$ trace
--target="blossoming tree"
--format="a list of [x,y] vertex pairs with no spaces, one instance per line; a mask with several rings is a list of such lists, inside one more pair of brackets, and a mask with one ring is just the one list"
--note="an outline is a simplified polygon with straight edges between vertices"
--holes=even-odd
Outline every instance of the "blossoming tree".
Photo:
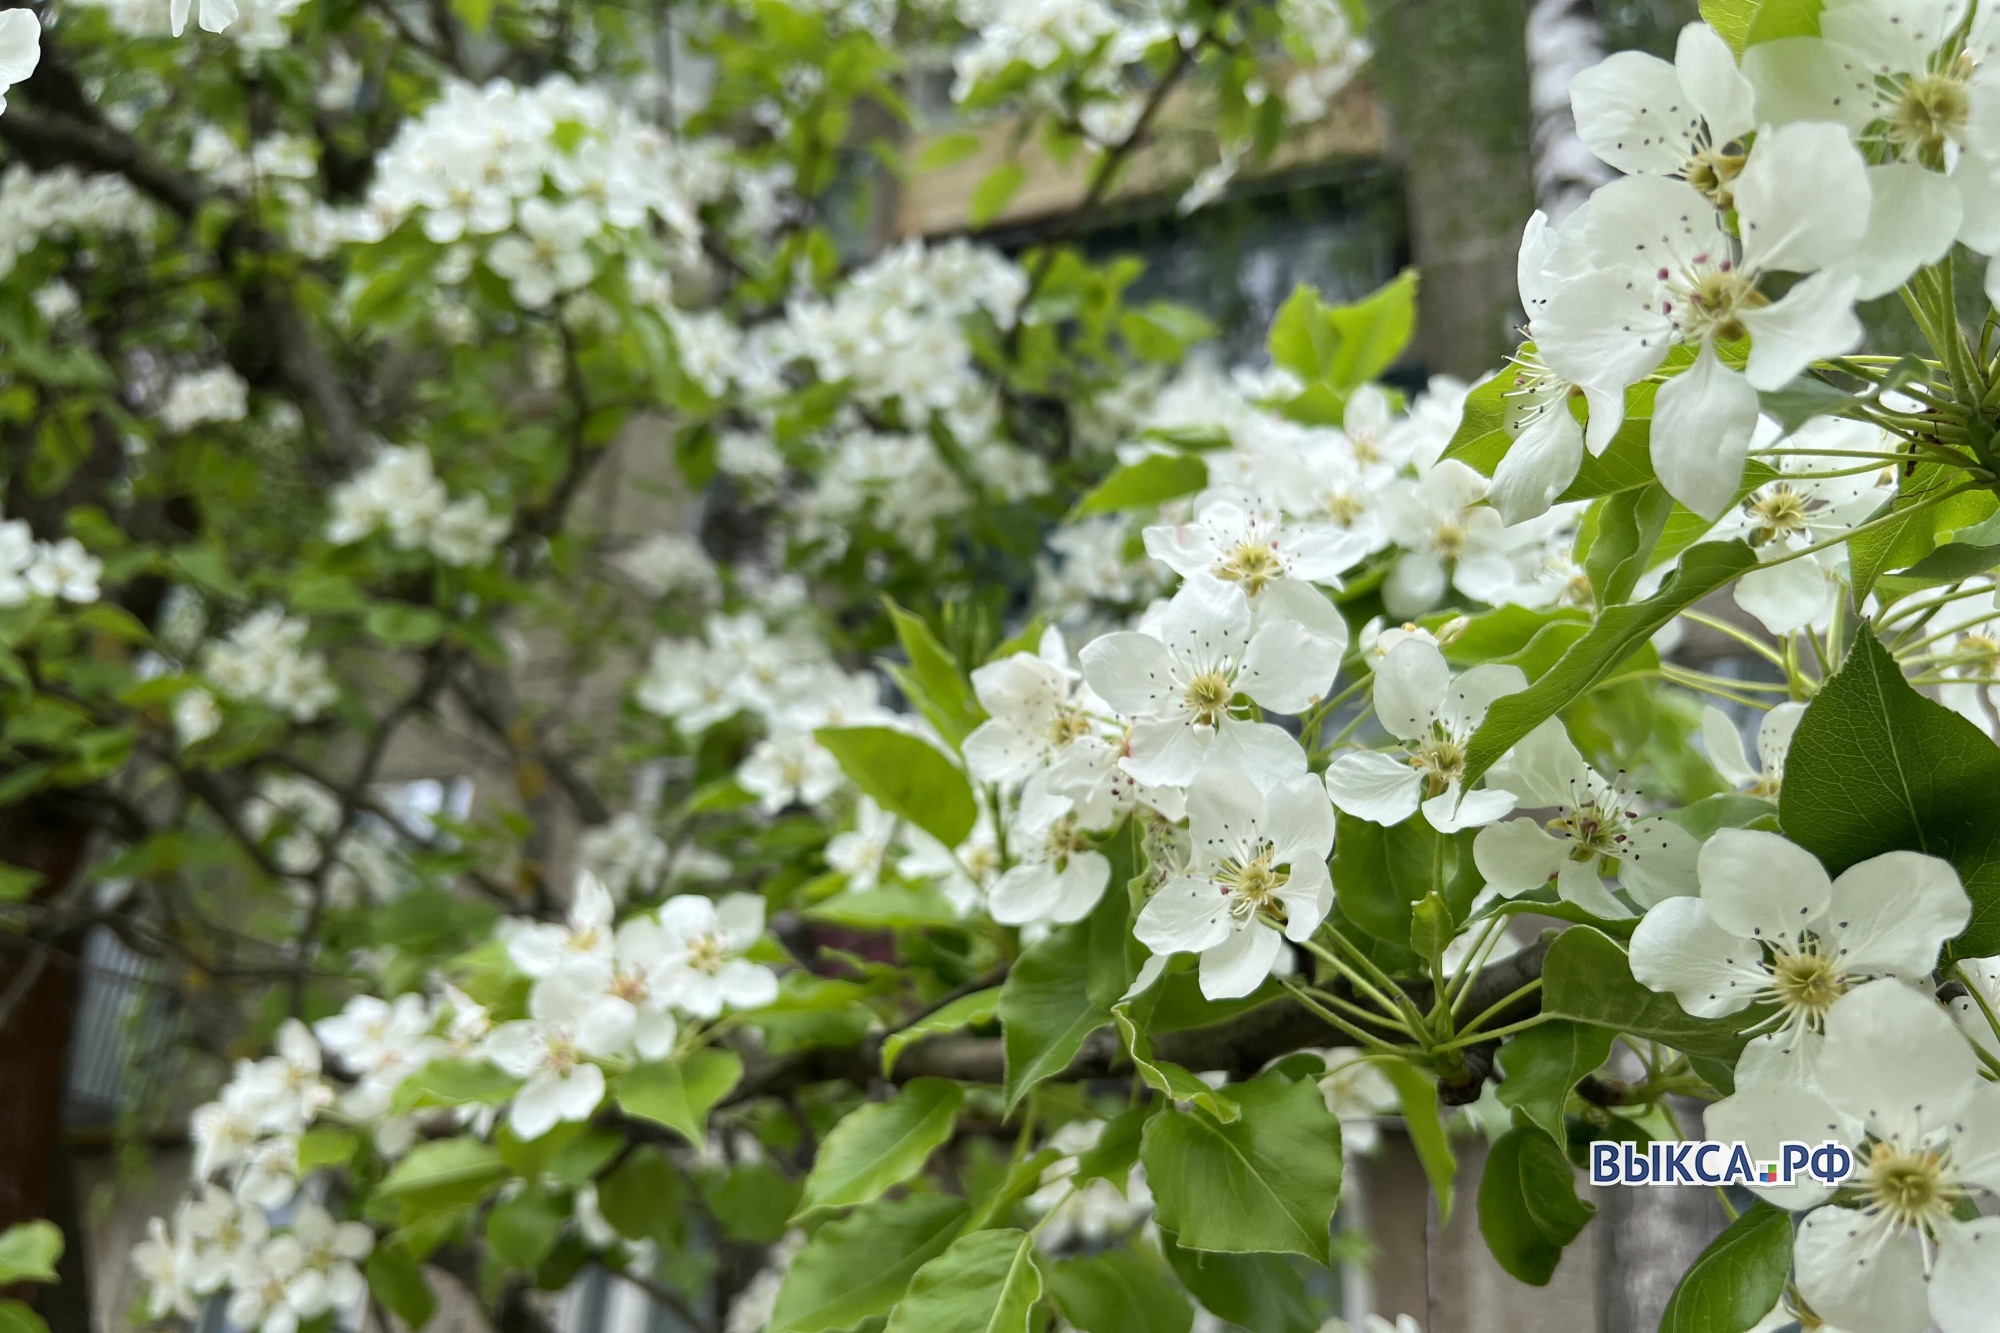
[[[430,1317],[449,1282],[511,1331],[546,1327],[545,1294],[609,1268],[696,1329],[917,1330],[1317,1329],[1304,1275],[1330,1262],[1345,1161],[1398,1119],[1447,1213],[1460,1193],[1505,1271],[1544,1284],[1594,1213],[1576,1173],[1593,1148],[1704,1135],[1773,1159],[1787,1141],[1837,1146],[1855,1165],[1840,1187],[1752,1181],[1722,1199],[1733,1220],[1679,1282],[1664,1327],[1974,1333],[2000,1321],[1984,1194],[2000,1190],[2000,600],[2000,358],[1996,11],[1972,0],[1711,0],[1671,61],[1621,52],[1573,80],[1575,131],[1615,177],[1559,222],[1523,218],[1520,354],[1484,382],[1383,387],[1414,326],[1415,274],[1345,306],[1300,289],[1270,328],[1268,367],[1227,372],[1198,356],[1204,321],[1054,238],[1013,257],[964,239],[853,253],[839,223],[870,171],[935,171],[979,148],[966,131],[902,152],[902,52],[950,48],[962,112],[1010,115],[1101,204],[1180,98],[1192,209],[1325,109],[1367,54],[1361,13],[1341,4],[692,4],[82,0],[1,14],[0,409],[8,519],[0,527],[0,1144],[0,1283],[54,1276],[48,1181],[59,1070],[80,932],[99,926],[231,1005],[255,1043],[193,1115],[190,1192],[138,1247],[146,1321],[192,1321],[209,1304],[262,1333]],[[440,718],[471,731],[516,777],[466,812],[411,812],[380,786],[397,739]],[[700,529],[612,539],[581,501],[607,457],[653,453],[701,505]],[[607,731],[581,731],[524,667],[618,678],[622,707]],[[1898,293],[1922,345],[1867,348],[1856,304]],[[998,215],[1026,176],[1010,158],[968,200],[975,224]],[[1489,1137],[1480,1180],[1457,1182],[1452,1133]],[[1691,665],[1690,629],[1734,654]]]

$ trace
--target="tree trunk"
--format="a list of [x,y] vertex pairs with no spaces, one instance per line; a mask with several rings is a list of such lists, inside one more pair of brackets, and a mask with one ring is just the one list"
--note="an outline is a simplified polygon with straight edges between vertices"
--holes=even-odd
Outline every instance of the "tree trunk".
[[1390,116],[1404,174],[1412,251],[1423,276],[1416,350],[1430,369],[1469,377],[1498,366],[1513,349],[1520,320],[1515,275],[1519,235],[1534,206],[1530,161],[1530,124],[1524,14],[1520,0],[1370,0],[1371,31],[1379,54],[1371,66]]
[[[1658,1328],[1665,1307],[1681,1277],[1728,1221],[1713,1190],[1697,1187],[1650,1188],[1612,1187],[1595,1192],[1601,1211],[1592,1226],[1599,1231],[1597,1255],[1599,1333],[1625,1333]],[[1673,1108],[1683,1125],[1699,1124],[1699,1110],[1689,1102]]]
[[1579,139],[1570,104],[1570,88],[1575,77],[1604,58],[1603,33],[1591,0],[1530,0],[1526,24],[1525,45],[1533,120],[1533,179],[1538,206],[1558,223],[1576,209],[1594,189],[1615,175]]
[[[63,1133],[63,1115],[70,1044],[81,980],[82,930],[50,939],[18,936],[0,940],[0,1000],[12,1002],[0,1016],[0,1228],[38,1219],[52,1220],[64,1230],[65,1250],[57,1285],[23,1288],[12,1294],[28,1301],[49,1323],[52,1333],[89,1333],[90,1321],[85,1241]],[[0,811],[0,861],[40,873],[44,878],[33,895],[38,899],[56,898],[72,886],[85,865],[91,843],[91,824],[61,796],[43,796]]]

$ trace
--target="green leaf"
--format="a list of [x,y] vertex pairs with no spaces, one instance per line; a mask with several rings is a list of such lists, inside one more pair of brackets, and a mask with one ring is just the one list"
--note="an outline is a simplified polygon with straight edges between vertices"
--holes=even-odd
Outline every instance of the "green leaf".
[[924,145],[915,161],[915,168],[921,172],[934,171],[963,161],[977,153],[984,142],[980,135],[970,130],[963,130],[937,136]]
[[1457,1158],[1448,1140],[1440,1114],[1435,1080],[1432,1076],[1406,1063],[1383,1061],[1377,1064],[1396,1089],[1406,1128],[1438,1202],[1440,1222],[1449,1221],[1454,1201],[1454,1186]]
[[1137,1162],[1144,1126],[1157,1110],[1157,1104],[1142,1103],[1127,1108],[1104,1124],[1094,1145],[1077,1156],[1071,1181],[1079,1187],[1093,1179],[1108,1179],[1122,1189],[1132,1166]]
[[848,1329],[866,1319],[887,1314],[904,1295],[917,1271],[949,1245],[969,1210],[963,1199],[939,1195],[916,1195],[894,1200],[879,1200],[819,1228],[796,1257],[782,1284],[767,1333],[819,1333]]
[[1496,1260],[1509,1274],[1530,1285],[1545,1286],[1553,1276],[1564,1249],[1595,1213],[1595,1206],[1576,1197],[1573,1168],[1560,1147],[1538,1128],[1516,1127],[1495,1140],[1488,1151],[1479,1190],[1477,1207],[1481,1232]]
[[1017,1229],[980,1230],[957,1240],[917,1272],[905,1297],[895,1305],[884,1333],[1029,1333],[1034,1309],[1042,1294],[1042,1276],[1036,1263],[1033,1237]]
[[1049,1286],[1066,1321],[1082,1333],[1187,1333],[1192,1326],[1193,1310],[1172,1276],[1155,1261],[1129,1250],[1112,1250],[1056,1264],[1048,1274]]
[[[1554,1018],[1565,1018],[1668,1044],[1688,1054],[1734,1059],[1746,1041],[1728,1021],[1695,1018],[1685,1013],[1671,995],[1653,992],[1633,979],[1625,950],[1603,933],[1581,925],[1561,932],[1553,943],[1543,962],[1542,1014]],[[1762,1014],[1754,1010],[1740,1019],[1753,1024]]]
[[1742,541],[1705,543],[1687,550],[1676,570],[1650,599],[1604,608],[1593,625],[1551,668],[1524,691],[1497,699],[1469,743],[1462,783],[1469,787],[1518,740],[1602,681],[1631,655],[1647,648],[1650,636],[1689,606],[1758,565],[1756,554]]
[[19,1282],[53,1283],[57,1280],[56,1265],[65,1249],[61,1231],[51,1222],[39,1220],[12,1226],[0,1233],[0,1288]]
[[300,1175],[323,1167],[344,1166],[350,1161],[358,1145],[358,1138],[353,1132],[322,1124],[300,1135],[296,1158]]
[[1185,1111],[1163,1108],[1145,1127],[1140,1155],[1156,1200],[1159,1225],[1174,1232],[1185,1248],[1231,1252],[1291,1252],[1326,1263],[1330,1256],[1329,1226],[1341,1185],[1340,1128],[1314,1082],[1268,1073],[1230,1089],[1243,1114],[1235,1123],[1224,1123],[1197,1107]]
[[1274,362],[1298,376],[1308,387],[1322,382],[1337,390],[1350,390],[1375,380],[1396,361],[1410,340],[1415,324],[1417,273],[1409,269],[1358,303],[1339,307],[1326,305],[1314,290],[1301,284],[1274,317],[1269,336],[1269,349]]
[[495,1147],[467,1136],[418,1144],[375,1189],[376,1196],[404,1200],[408,1214],[418,1215],[450,1209],[477,1201],[508,1172]]
[[1126,951],[1130,905],[1115,876],[1093,914],[1078,923],[1058,928],[1023,952],[1011,968],[996,1009],[1002,1024],[1006,1072],[1005,1094],[1009,1113],[1035,1084],[1064,1070],[1076,1055],[1086,1037],[1112,1020],[1112,1008],[1134,976]]
[[1185,1287],[1205,1309],[1232,1324],[1261,1333],[1318,1333],[1323,1318],[1290,1261],[1277,1254],[1229,1254],[1185,1249],[1178,1244],[1171,1231],[1160,1232],[1162,1252]]
[[984,177],[971,195],[968,211],[971,224],[975,227],[982,227],[1000,215],[1025,183],[1027,178],[1026,168],[1020,162],[1010,161],[1000,165]]
[[1972,902],[1971,923],[1953,947],[1959,957],[2000,954],[2000,819],[1994,815],[1995,792],[2000,792],[2000,749],[1971,721],[1918,693],[1905,680],[1895,661],[1864,625],[1843,664],[1809,702],[1793,738],[1778,808],[1784,834],[1822,860],[1831,875],[1888,850],[1910,850],[1941,857],[1953,863]]
[[882,1069],[884,1077],[891,1075],[897,1058],[910,1044],[923,1038],[992,1022],[997,1016],[1001,991],[1000,987],[991,987],[962,996],[885,1038],[882,1047]]
[[14,1300],[0,1300],[0,1333],[49,1333],[48,1324],[23,1301]]
[[867,1202],[918,1174],[933,1151],[950,1139],[964,1094],[959,1084],[940,1078],[919,1078],[906,1085],[892,1101],[867,1104],[845,1115],[824,1138],[809,1176],[797,1215]]
[[39,872],[0,862],[0,903],[25,901],[45,877]]
[[1671,496],[1657,483],[1633,490],[1619,492],[1606,498],[1597,515],[1596,532],[1583,563],[1599,607],[1608,607],[1627,600],[1637,582],[1650,566],[1652,553],[1675,505]]
[[1968,490],[1956,495],[1948,494],[1964,486],[1962,470],[1934,463],[1922,463],[1905,479],[1887,509],[1889,521],[1853,536],[1848,543],[1853,586],[1856,598],[1868,597],[1878,577],[1887,571],[1915,566],[1931,554],[1942,536],[1978,523],[1994,513],[1995,497],[1991,491]]
[[1746,45],[1751,26],[1756,14],[1759,0],[1700,0],[1699,9],[1700,16],[1721,35],[1734,53],[1740,57]]
[[[663,1150],[655,1145],[642,1145],[611,1171],[602,1176],[596,1184],[599,1208],[606,1222],[629,1239],[650,1239],[671,1253],[685,1242],[685,1227],[676,1204],[682,1192],[680,1178]],[[776,1221],[781,1228],[790,1212],[788,1195],[785,1208],[778,1212]]]
[[1559,1143],[1565,1137],[1564,1114],[1569,1094],[1578,1081],[1600,1068],[1607,1059],[1615,1035],[1610,1029],[1580,1022],[1557,1020],[1530,1028],[1505,1043],[1497,1056],[1505,1077],[1496,1090],[1501,1104],[1518,1109]]
[[626,1113],[668,1126],[699,1148],[707,1142],[706,1120],[711,1108],[734,1088],[742,1074],[742,1059],[733,1052],[717,1048],[703,1048],[677,1060],[638,1065],[615,1080],[613,1097]]
[[1759,0],[1745,40],[1746,46],[1791,37],[1816,36],[1820,34],[1820,16],[1825,0]]
[[513,1094],[522,1082],[483,1060],[449,1059],[431,1062],[399,1084],[392,1100],[392,1109],[399,1113],[430,1106],[454,1106],[472,1103],[497,1104]]
[[916,737],[888,726],[820,728],[814,736],[835,758],[848,778],[889,812],[911,822],[949,848],[956,848],[969,835],[977,819],[977,803],[965,777],[938,748]]
[[435,1312],[436,1300],[420,1265],[401,1244],[386,1242],[377,1246],[368,1256],[364,1269],[372,1297],[414,1330],[420,1330]]
[[1224,1123],[1240,1118],[1241,1110],[1229,1095],[1211,1087],[1192,1072],[1179,1064],[1156,1057],[1153,1051],[1150,1034],[1153,1025],[1146,1018],[1157,1004],[1163,987],[1158,986],[1134,1003],[1120,1003],[1113,1007],[1113,1016],[1134,1066],[1148,1086],[1177,1102],[1191,1102]]
[[1152,508],[1163,502],[1203,490],[1208,482],[1208,469],[1203,459],[1189,454],[1155,453],[1118,468],[1084,496],[1073,511],[1074,518],[1138,508]]
[[899,641],[910,664],[907,669],[893,668],[899,686],[912,703],[955,749],[986,716],[956,658],[941,644],[925,621],[885,599]]
[[1759,1323],[1781,1297],[1792,1261],[1793,1229],[1789,1214],[1761,1200],[1740,1215],[1708,1246],[1683,1275],[1661,1318],[1660,1333],[1744,1333]]
[[1439,836],[1426,819],[1416,818],[1388,827],[1336,810],[1335,854],[1330,869],[1341,911],[1359,927],[1386,943],[1408,947],[1411,941],[1412,907],[1430,892],[1435,844]]
[[552,1250],[563,1226],[564,1218],[541,1190],[529,1189],[499,1203],[488,1213],[484,1231],[487,1243],[493,1254],[504,1263],[519,1270],[533,1271]]
[[437,612],[428,608],[399,603],[380,603],[370,608],[363,620],[368,634],[392,648],[408,648],[424,646],[433,642],[443,633],[445,622]]

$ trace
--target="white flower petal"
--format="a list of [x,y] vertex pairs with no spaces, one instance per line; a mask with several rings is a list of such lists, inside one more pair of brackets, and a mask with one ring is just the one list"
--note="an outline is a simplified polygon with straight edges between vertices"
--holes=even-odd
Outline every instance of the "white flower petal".
[[1811,1213],[1800,1227],[1793,1249],[1799,1293],[1823,1319],[1842,1328],[1873,1333],[1923,1333],[1929,1321],[1923,1262],[1915,1234],[1907,1232],[1883,1243],[1878,1236],[1887,1219],[1871,1219],[1858,1211],[1824,1206]]
[[1224,940],[1202,952],[1199,965],[1199,984],[1204,996],[1212,1001],[1249,995],[1267,978],[1282,946],[1278,932],[1259,921],[1252,921],[1240,929],[1231,931]]
[[1854,989],[1833,1005],[1825,1020],[1826,1039],[1820,1062],[1820,1084],[1831,1104],[1861,1120],[1874,1134],[1906,1144],[1916,1144],[1928,1131],[1951,1123],[1965,1108],[1978,1081],[1975,1053],[1944,1010],[1929,996],[1896,979],[1882,979]]
[[1399,756],[1371,751],[1341,753],[1330,762],[1323,778],[1332,803],[1347,813],[1385,826],[1398,824],[1417,811],[1421,799],[1422,775]]
[[1929,1290],[1929,1311],[1942,1333],[1992,1333],[2000,1323],[2000,1218],[1989,1217],[1948,1227],[1941,1236]]
[[[1845,1123],[1837,1110],[1808,1088],[1779,1083],[1741,1083],[1734,1094],[1709,1106],[1703,1113],[1704,1134],[1709,1140],[1743,1142],[1757,1161],[1778,1160],[1780,1145],[1787,1140],[1817,1144],[1828,1139],[1842,1139]],[[1796,1210],[1810,1207],[1831,1196],[1833,1189],[1796,1176],[1793,1186],[1751,1185],[1754,1192],[1776,1205]]]
[[1659,480],[1675,498],[1701,517],[1715,520],[1734,500],[1740,485],[1744,463],[1760,411],[1758,395],[1744,377],[1725,365],[1706,342],[1693,365],[1658,389],[1651,432],[1651,455]]
[[1184,877],[1168,882],[1151,897],[1134,922],[1134,936],[1155,954],[1203,951],[1221,942],[1231,931],[1227,901],[1208,880]]
[[1433,642],[1412,637],[1397,643],[1375,666],[1373,700],[1378,720],[1393,735],[1406,741],[1427,737],[1432,721],[1437,717],[1450,683],[1450,671],[1441,652]]
[[1834,881],[1827,911],[1829,944],[1844,971],[1868,974],[1893,973],[1917,980],[1934,969],[1942,945],[1965,929],[1971,905],[1954,868],[1945,860],[1909,851],[1894,851],[1868,859],[1848,869]]
[[1474,841],[1474,862],[1488,885],[1504,896],[1513,897],[1544,886],[1568,860],[1568,845],[1545,831],[1534,819],[1524,817],[1482,827]]
[[1767,983],[1760,946],[1717,925],[1700,899],[1679,897],[1665,900],[1647,911],[1630,940],[1630,963],[1633,977],[1652,990],[1672,993],[1685,1011],[1697,1017],[1716,1018],[1744,1009]]
[[1736,935],[1771,941],[1790,941],[1824,914],[1831,897],[1831,883],[1817,858],[1779,835],[1756,830],[1722,829],[1702,846],[1697,863],[1702,898],[1718,925]]

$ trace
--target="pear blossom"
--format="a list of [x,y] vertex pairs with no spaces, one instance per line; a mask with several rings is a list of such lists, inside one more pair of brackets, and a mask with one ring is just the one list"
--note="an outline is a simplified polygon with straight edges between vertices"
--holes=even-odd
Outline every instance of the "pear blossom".
[[1189,788],[1188,805],[1193,856],[1185,871],[1171,879],[1150,898],[1134,924],[1134,936],[1157,955],[1181,952],[1199,953],[1198,985],[1209,1000],[1247,995],[1265,980],[1278,960],[1282,936],[1297,941],[1309,938],[1333,907],[1333,889],[1326,863],[1334,838],[1333,811],[1319,782],[1309,776],[1279,777],[1264,789],[1254,776],[1212,759]]
[[900,821],[871,798],[863,796],[857,805],[854,827],[835,834],[827,843],[825,854],[828,865],[846,876],[848,889],[865,890],[877,887],[896,838]]
[[1778,1142],[1840,1140],[1855,1148],[1856,1166],[1833,1204],[1829,1187],[1801,1184],[1779,1192],[1752,1186],[1783,1206],[1805,1212],[1792,1247],[1797,1289],[1816,1316],[1843,1327],[1877,1333],[1982,1333],[1991,1328],[2000,1285],[1987,1240],[2000,1244],[2000,1218],[1959,1215],[1960,1204],[1976,1204],[1975,1195],[2000,1193],[2000,1088],[1980,1078],[1974,1051],[1931,997],[1891,977],[1856,988],[1828,1013],[1817,1088],[1775,1081],[1750,1084],[1706,1111],[1706,1131],[1712,1138],[1743,1140],[1755,1155],[1774,1155]]
[[6,92],[14,85],[24,81],[33,73],[40,60],[41,23],[33,10],[20,8],[0,11],[0,113],[4,113]]
[[670,1010],[671,972],[675,962],[677,943],[654,916],[644,915],[627,919],[616,928],[610,955],[596,955],[570,963],[536,983],[560,993],[553,1007],[576,1012],[576,1043],[583,1053],[594,1058],[626,1058],[635,1053],[642,1060],[664,1059],[673,1049],[679,1028]]
[[1523,739],[1486,773],[1488,786],[1514,794],[1518,808],[1555,810],[1546,823],[1524,817],[1482,827],[1474,842],[1475,863],[1490,887],[1510,898],[1554,881],[1561,898],[1605,918],[1629,917],[1632,913],[1603,886],[1602,875],[1612,872],[1642,907],[1696,890],[1695,864],[1700,845],[1689,833],[1663,818],[1640,815],[1630,807],[1632,796],[1594,771],[1583,759],[1557,719],[1548,719]]
[[586,871],[578,875],[567,919],[563,924],[527,921],[518,923],[507,940],[507,951],[515,966],[528,976],[539,979],[569,967],[608,964],[614,951],[612,924],[615,906],[608,890],[596,876]]
[[1232,700],[1239,692],[1275,712],[1298,713],[1313,705],[1331,681],[1338,660],[1305,627],[1285,619],[1256,627],[1243,589],[1203,573],[1189,577],[1149,630],[1108,634],[1088,644],[1081,656],[1086,683],[1122,715],[1134,719],[1123,768],[1143,783],[1186,786],[1206,762],[1228,759],[1252,770],[1269,765],[1294,766],[1304,757],[1290,737],[1271,724],[1247,722],[1231,713]]
[[1148,554],[1183,576],[1204,573],[1239,586],[1260,611],[1272,599],[1308,628],[1329,641],[1330,650],[1339,655],[1346,650],[1346,629],[1335,608],[1306,584],[1340,589],[1342,575],[1368,555],[1372,543],[1365,537],[1325,523],[1289,523],[1273,511],[1228,494],[1211,492],[1198,501],[1193,522],[1149,527],[1142,534]]
[[662,993],[680,1010],[700,1018],[714,1018],[727,1009],[752,1009],[771,1004],[779,994],[776,974],[742,956],[763,935],[765,902],[755,893],[731,893],[714,900],[692,893],[669,898],[658,913],[669,961],[661,976]]
[[1719,209],[1732,206],[1732,184],[1744,168],[1744,140],[1757,126],[1753,111],[1755,93],[1723,39],[1708,24],[1696,22],[1681,29],[1672,64],[1640,51],[1615,52],[1577,76],[1570,86],[1578,137],[1605,163],[1626,174],[1669,176],[1688,183]]
[[169,21],[172,34],[178,38],[184,31],[191,7],[196,10],[198,27],[207,32],[220,33],[237,19],[239,12],[236,0],[169,0]]
[[1454,679],[1441,651],[1433,643],[1413,637],[1404,639],[1374,666],[1373,702],[1378,720],[1402,745],[1403,755],[1363,750],[1337,754],[1326,769],[1325,782],[1333,804],[1348,813],[1385,825],[1398,824],[1421,808],[1430,823],[1444,833],[1491,822],[1512,810],[1516,796],[1499,788],[1468,792],[1460,790],[1467,746],[1494,699],[1525,689],[1528,681],[1519,667],[1503,664],[1476,665]]
[[[1684,181],[1633,175],[1610,183],[1592,195],[1561,282],[1535,320],[1536,347],[1547,366],[1570,381],[1611,393],[1650,375],[1677,344],[1696,349],[1694,364],[1658,389],[1650,431],[1654,469],[1669,492],[1699,515],[1715,519],[1734,498],[1759,410],[1756,390],[1776,390],[1818,358],[1843,354],[1859,344],[1862,329],[1852,310],[1858,281],[1836,269],[1861,241],[1870,199],[1866,166],[1840,126],[1813,123],[1784,125],[1760,135],[1733,187],[1740,244],[1709,199]],[[1810,274],[1773,302],[1758,289],[1765,276],[1780,272]],[[1740,372],[1723,362],[1715,344],[1750,338],[1748,363]]]
[[1919,979],[1929,974],[1944,943],[1965,929],[1971,905],[1950,862],[1913,852],[1895,851],[1864,860],[1832,879],[1810,853],[1772,832],[1724,828],[1702,845],[1698,862],[1700,896],[1667,898],[1651,907],[1632,936],[1630,952],[1633,977],[1653,990],[1673,993],[1684,1010],[1698,1017],[1721,1017],[1760,1002],[1776,1006],[1739,1065],[1739,1083],[1751,1075],[1801,1082],[1825,1070],[1821,1038],[1829,1017],[1861,980],[1883,975]]
[[[1550,369],[1532,344],[1518,348],[1503,376],[1507,379],[1505,426],[1513,441],[1493,473],[1486,497],[1509,525],[1541,515],[1576,478],[1586,445],[1593,456],[1602,455],[1624,420],[1624,388],[1574,383]],[[1517,284],[1523,308],[1533,320],[1555,294],[1563,276],[1555,261],[1559,234],[1542,212],[1536,211],[1525,228],[1517,263]],[[1578,423],[1570,405],[1578,394],[1588,400],[1588,424]],[[1582,225],[1572,220],[1568,230],[1573,235]]]
[[1074,800],[1048,791],[1046,784],[1032,782],[1025,789],[1010,832],[1009,846],[1018,860],[993,883],[987,907],[994,921],[1011,926],[1042,922],[1064,924],[1082,919],[1098,904],[1110,879],[1110,862],[1083,833]]
[[602,1101],[606,1086],[603,1070],[587,1058],[581,1043],[581,1026],[588,999],[567,985],[537,985],[530,993],[529,1018],[499,1024],[485,1040],[482,1053],[503,1072],[524,1080],[508,1109],[508,1124],[524,1141],[539,1138],[560,1123],[586,1120]]
[[1780,791],[1790,743],[1806,705],[1789,701],[1770,708],[1759,722],[1756,740],[1757,762],[1754,766],[1748,759],[1737,724],[1713,704],[1703,708],[1700,733],[1712,764],[1720,776],[1738,790],[1775,801]]
[[970,675],[974,693],[989,716],[964,738],[963,752],[969,770],[980,782],[1018,783],[1056,763],[1070,746],[1099,732],[1080,690],[1081,675],[1071,667],[1061,631],[1053,625],[1042,633],[1036,652],[1018,652],[975,669]]
[[[1871,153],[1871,204],[1865,237],[1847,262],[1864,299],[1893,291],[1920,266],[1938,260],[1956,239],[1983,255],[2000,251],[2000,228],[1992,213],[2000,191],[2000,140],[1993,117],[2000,94],[2000,23],[1989,9],[1959,0],[1827,0],[1815,37],[1797,37],[1749,48],[1743,69],[1755,86],[1760,116],[1766,120],[1839,122]],[[1989,263],[1988,288],[1996,281]]]
[[1463,462],[1447,459],[1427,468],[1417,479],[1399,481],[1385,491],[1381,503],[1382,521],[1403,551],[1383,586],[1384,604],[1393,616],[1413,616],[1437,604],[1451,587],[1479,601],[1498,604],[1527,579],[1523,559],[1540,551],[1541,534],[1527,524],[1509,527],[1497,510],[1483,503],[1490,482]]
[[1328,1111],[1340,1120],[1343,1154],[1370,1155],[1380,1142],[1380,1120],[1397,1112],[1401,1102],[1395,1086],[1375,1061],[1359,1048],[1341,1047],[1320,1052],[1326,1072],[1316,1081]]

